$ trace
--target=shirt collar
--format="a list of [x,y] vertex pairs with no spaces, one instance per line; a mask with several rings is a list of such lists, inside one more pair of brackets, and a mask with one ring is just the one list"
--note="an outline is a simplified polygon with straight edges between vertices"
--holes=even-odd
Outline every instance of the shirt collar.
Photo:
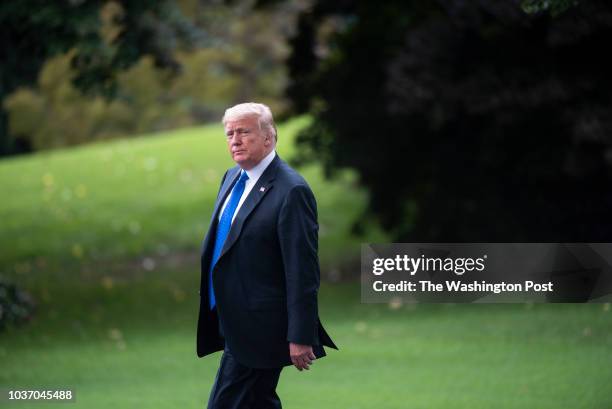
[[245,170],[249,178],[249,181],[257,181],[271,162],[272,162],[276,155],[274,148],[270,153],[263,158],[256,166],[249,170]]

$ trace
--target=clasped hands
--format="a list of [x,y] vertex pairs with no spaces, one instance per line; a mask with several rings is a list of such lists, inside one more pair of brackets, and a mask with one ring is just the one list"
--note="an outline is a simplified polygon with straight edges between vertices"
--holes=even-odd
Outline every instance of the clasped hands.
[[297,369],[301,371],[304,369],[309,370],[309,367],[316,358],[313,352],[312,346],[293,343],[291,342],[289,343],[290,357],[293,364]]

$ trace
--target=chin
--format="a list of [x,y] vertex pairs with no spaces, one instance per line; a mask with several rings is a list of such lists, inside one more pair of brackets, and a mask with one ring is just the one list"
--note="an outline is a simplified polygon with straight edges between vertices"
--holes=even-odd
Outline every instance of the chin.
[[249,169],[250,161],[247,159],[241,159],[239,158],[234,160],[237,165],[244,169]]

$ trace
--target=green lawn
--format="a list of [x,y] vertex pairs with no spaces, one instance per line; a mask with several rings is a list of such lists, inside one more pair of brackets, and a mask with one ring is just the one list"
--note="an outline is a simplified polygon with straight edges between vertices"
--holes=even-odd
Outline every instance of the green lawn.
[[[278,389],[285,408],[468,408],[609,409],[612,405],[610,382],[612,378],[612,339],[611,310],[603,305],[405,305],[396,310],[384,305],[360,305],[357,284],[323,284],[320,297],[322,319],[341,350],[315,363],[311,371],[301,373],[290,367],[284,369]],[[197,313],[197,294],[190,290],[191,272],[155,272],[154,277],[107,289],[97,286],[67,285],[56,293],[58,300],[51,311],[41,311],[41,319],[2,337],[0,385],[19,387],[63,386],[76,389],[78,408],[136,407],[159,408],[203,408],[208,397],[220,355],[197,360],[195,353],[195,328]],[[40,404],[21,404],[10,407],[35,408]]]
[[[0,161],[0,186],[2,193],[0,204],[0,272],[9,275],[18,274],[22,282],[32,275],[39,283],[38,271],[77,269],[88,266],[111,268],[117,261],[140,260],[145,256],[160,262],[184,253],[196,254],[207,228],[221,178],[225,170],[233,165],[226,146],[221,124],[206,126],[161,133],[147,137],[105,142]],[[348,237],[350,228],[365,206],[366,193],[354,187],[355,176],[346,171],[335,182],[324,182],[319,166],[312,165],[300,170],[316,193],[319,209],[321,261],[329,270],[358,255],[359,239]],[[308,122],[305,117],[280,125],[278,151],[285,160],[292,156],[295,133]],[[384,240],[384,235],[372,228],[368,237]]]
[[[34,321],[0,334],[0,387],[29,388],[67,387],[76,390],[76,408],[204,408],[220,355],[197,360],[195,350],[199,274],[197,256],[223,170],[232,165],[218,125],[161,133],[151,137],[107,142],[0,161],[0,220],[0,273],[28,289],[39,302]],[[350,282],[322,284],[319,307],[324,324],[342,350],[331,352],[306,373],[285,367],[278,389],[285,408],[345,409],[436,408],[612,409],[612,312],[609,304],[589,305],[405,305],[398,307],[360,304],[359,284]],[[347,171],[335,182],[324,181],[316,164],[301,170],[315,191],[319,205],[321,258],[325,277],[358,255],[360,241],[385,242],[385,236],[371,223],[364,239],[350,236],[350,225],[361,213],[367,195],[354,187],[354,175]],[[303,117],[280,126],[280,156],[291,158],[295,132],[308,121]],[[1,407],[38,408],[42,404],[2,402]]]

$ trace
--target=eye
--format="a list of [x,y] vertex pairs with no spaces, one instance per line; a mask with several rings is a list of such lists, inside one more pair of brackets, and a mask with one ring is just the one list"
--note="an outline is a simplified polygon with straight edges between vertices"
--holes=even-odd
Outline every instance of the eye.
[[225,135],[228,140],[232,139],[233,137],[237,135],[241,137],[241,138],[248,137],[251,133],[251,129],[245,128],[239,128],[235,129],[226,131]]

